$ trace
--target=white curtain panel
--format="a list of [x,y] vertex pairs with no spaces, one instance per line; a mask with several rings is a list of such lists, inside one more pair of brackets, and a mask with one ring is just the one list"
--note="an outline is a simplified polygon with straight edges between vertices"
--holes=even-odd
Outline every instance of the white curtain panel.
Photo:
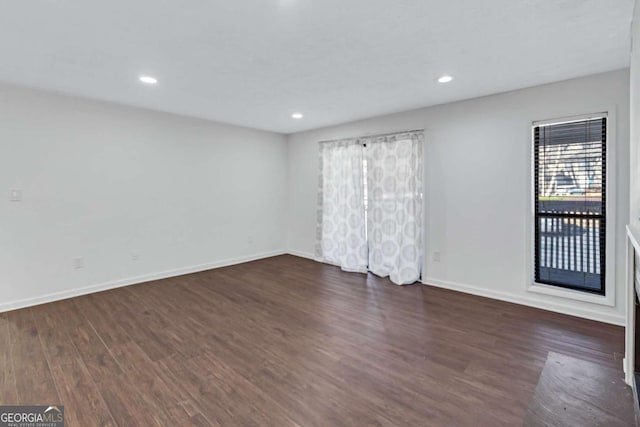
[[368,223],[369,257],[368,269],[378,276],[389,277],[392,282],[400,285],[413,283],[420,279],[422,260],[422,157],[423,131],[369,138],[366,142],[368,208]]
[[324,142],[320,143],[320,157],[319,201],[316,255],[323,261],[340,266],[344,271],[359,272],[367,272],[367,250],[364,197],[363,145],[357,140],[351,140]]

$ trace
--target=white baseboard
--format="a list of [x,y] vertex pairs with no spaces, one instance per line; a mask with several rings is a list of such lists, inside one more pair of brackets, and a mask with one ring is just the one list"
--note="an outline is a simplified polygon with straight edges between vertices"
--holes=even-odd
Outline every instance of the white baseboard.
[[0,313],[4,312],[51,302],[88,294],[117,288],[157,280],[189,274],[238,264],[285,254],[288,252],[282,250],[278,250],[246,256],[227,259],[204,264],[168,270],[161,272],[126,278],[90,286],[56,292],[36,297],[19,300],[0,304]]
[[624,316],[612,315],[592,310],[572,307],[559,303],[550,303],[529,298],[498,291],[494,291],[471,285],[456,283],[428,277],[421,280],[424,285],[437,287],[470,294],[523,305],[582,318],[593,320],[616,325],[624,326],[625,322]]
[[288,254],[317,261],[316,257],[314,254],[302,251],[292,250],[287,250]]

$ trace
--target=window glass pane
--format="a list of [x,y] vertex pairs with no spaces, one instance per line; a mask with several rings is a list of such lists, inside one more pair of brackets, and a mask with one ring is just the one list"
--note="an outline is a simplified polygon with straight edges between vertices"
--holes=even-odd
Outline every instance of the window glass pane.
[[535,269],[537,282],[604,294],[605,232],[606,118],[596,119],[534,127],[535,221]]

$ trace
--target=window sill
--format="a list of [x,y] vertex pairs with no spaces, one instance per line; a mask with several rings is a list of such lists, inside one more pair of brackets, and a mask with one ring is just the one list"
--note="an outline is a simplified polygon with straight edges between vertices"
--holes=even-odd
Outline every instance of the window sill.
[[610,292],[607,292],[608,295],[596,295],[576,290],[566,289],[534,282],[526,290],[530,292],[565,298],[590,303],[601,305],[610,306],[612,307],[616,304]]

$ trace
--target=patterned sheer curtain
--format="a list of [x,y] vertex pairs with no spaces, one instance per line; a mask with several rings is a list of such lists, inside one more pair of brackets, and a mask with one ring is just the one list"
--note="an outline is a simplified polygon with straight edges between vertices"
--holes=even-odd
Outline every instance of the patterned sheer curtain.
[[345,271],[364,272],[368,270],[379,276],[389,277],[392,282],[400,285],[413,283],[421,278],[422,258],[422,154],[423,130],[389,135],[320,143],[319,199],[316,254],[319,260],[340,266]]
[[316,255],[320,260],[340,266],[344,271],[361,272],[367,272],[367,249],[364,200],[364,175],[363,164],[364,158],[363,147],[359,140],[351,140],[324,142],[320,143],[320,165],[318,221]]
[[413,283],[420,279],[422,262],[422,153],[423,131],[369,138],[366,142],[368,208],[368,226],[369,254],[368,269],[375,274],[384,277],[388,276],[393,283],[401,285]]

